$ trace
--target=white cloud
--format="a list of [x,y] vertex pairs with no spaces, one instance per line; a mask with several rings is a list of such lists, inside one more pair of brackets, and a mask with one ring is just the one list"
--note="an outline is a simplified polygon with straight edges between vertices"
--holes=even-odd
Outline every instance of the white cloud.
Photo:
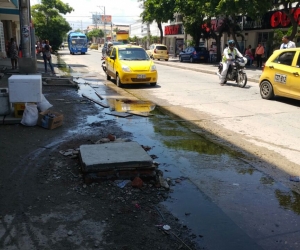
[[[82,27],[83,29],[92,24],[92,15],[96,13],[102,15],[104,14],[104,6],[105,8],[105,15],[108,15],[112,16],[112,23],[117,24],[131,24],[135,22],[139,17],[142,11],[143,10],[139,7],[142,3],[137,0],[110,0],[106,1],[92,0],[78,1],[80,0],[61,0],[65,3],[68,3],[74,10],[72,13],[64,16],[69,23],[76,29]],[[40,2],[40,0],[31,0],[31,5],[36,4]]]

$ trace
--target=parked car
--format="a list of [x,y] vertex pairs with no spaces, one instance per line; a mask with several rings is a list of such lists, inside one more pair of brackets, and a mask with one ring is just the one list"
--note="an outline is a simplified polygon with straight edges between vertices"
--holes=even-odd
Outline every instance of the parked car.
[[155,59],[159,60],[162,59],[166,61],[170,60],[169,59],[169,55],[168,50],[166,46],[167,45],[161,44],[151,44],[148,50],[146,50],[147,53],[151,59]]
[[[105,42],[102,49],[102,55],[105,55],[106,53],[108,42]],[[111,42],[113,45],[121,45],[124,43],[120,42],[115,41]]]
[[89,49],[93,49],[98,50],[98,44],[96,43],[92,43],[89,47]]
[[271,56],[267,60],[263,68],[263,71],[259,80],[260,92],[262,99],[271,99],[275,96],[281,96],[290,98],[300,100],[300,48],[292,48],[290,49],[275,50]]
[[145,50],[139,46],[127,44],[128,45],[114,45],[109,55],[105,59],[105,67],[103,68],[107,76],[107,80],[109,80],[113,77],[116,81],[117,86],[121,87],[125,84],[149,84],[149,82],[151,86],[155,86],[157,82],[157,71],[156,66],[147,54]]
[[179,53],[179,58],[180,62],[186,61],[190,61],[192,63],[198,61],[202,61],[207,62],[209,59],[209,52],[206,47],[198,47],[192,46],[188,47]]

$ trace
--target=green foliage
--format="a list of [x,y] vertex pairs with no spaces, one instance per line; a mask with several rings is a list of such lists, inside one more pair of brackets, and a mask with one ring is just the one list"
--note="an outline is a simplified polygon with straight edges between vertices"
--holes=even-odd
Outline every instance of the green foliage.
[[103,38],[104,36],[104,32],[100,29],[93,29],[93,30],[87,33],[87,36],[89,40],[92,40],[93,37],[97,38],[100,37],[98,38]]
[[142,2],[143,2],[144,11],[141,13],[142,21],[145,23],[152,23],[153,21],[157,21],[158,27],[160,31],[160,42],[162,42],[163,38],[163,32],[161,24],[164,22],[168,22],[169,20],[173,20],[174,9],[175,3],[176,0],[138,0]]
[[62,42],[67,32],[68,32],[72,29],[69,24],[66,20],[61,14],[66,14],[72,12],[73,8],[59,0],[42,0],[40,4],[33,5],[31,8],[31,12],[32,18],[35,28],[35,32],[37,36],[41,39],[48,39],[54,50],[57,50]]

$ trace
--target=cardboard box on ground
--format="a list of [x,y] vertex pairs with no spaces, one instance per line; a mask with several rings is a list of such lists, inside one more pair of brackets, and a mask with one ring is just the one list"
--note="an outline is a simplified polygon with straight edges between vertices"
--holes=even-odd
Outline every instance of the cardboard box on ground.
[[62,125],[63,121],[63,114],[49,110],[45,110],[47,111],[40,112],[39,115],[37,124],[42,127],[50,130],[58,127]]

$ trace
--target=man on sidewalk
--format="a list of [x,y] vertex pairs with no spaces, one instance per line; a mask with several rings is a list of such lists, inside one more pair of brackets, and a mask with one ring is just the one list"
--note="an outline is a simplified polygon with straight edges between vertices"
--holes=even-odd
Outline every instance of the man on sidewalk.
[[296,48],[296,46],[294,42],[292,41],[290,41],[290,37],[286,35],[284,37],[283,35],[282,42],[283,42],[280,47],[280,49],[295,48]]

